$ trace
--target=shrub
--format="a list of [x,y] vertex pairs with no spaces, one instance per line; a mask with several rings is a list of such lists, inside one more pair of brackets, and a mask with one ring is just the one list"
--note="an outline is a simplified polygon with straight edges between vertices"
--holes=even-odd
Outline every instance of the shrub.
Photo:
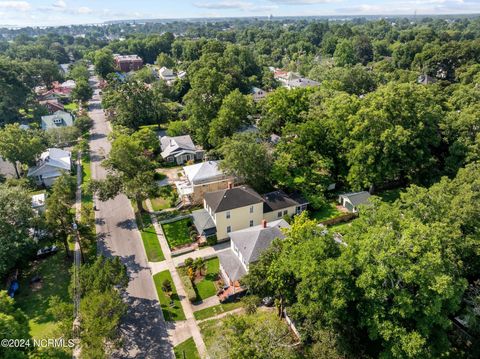
[[209,236],[211,237],[207,237],[207,245],[212,246],[216,244],[217,244],[218,241],[216,236]]
[[180,277],[184,285],[185,290],[187,295],[188,300],[191,302],[195,302],[197,298],[197,296],[192,284],[192,283],[188,276],[184,275],[180,275]]

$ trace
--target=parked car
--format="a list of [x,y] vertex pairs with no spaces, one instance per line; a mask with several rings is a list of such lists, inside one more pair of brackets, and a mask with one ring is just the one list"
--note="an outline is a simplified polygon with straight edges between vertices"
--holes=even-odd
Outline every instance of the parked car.
[[58,247],[55,245],[51,245],[53,246],[48,246],[38,250],[37,253],[37,257],[41,258],[44,257],[51,255],[57,252],[58,252]]
[[265,307],[269,307],[273,306],[274,302],[274,299],[271,297],[266,297],[262,299],[262,305],[267,306]]

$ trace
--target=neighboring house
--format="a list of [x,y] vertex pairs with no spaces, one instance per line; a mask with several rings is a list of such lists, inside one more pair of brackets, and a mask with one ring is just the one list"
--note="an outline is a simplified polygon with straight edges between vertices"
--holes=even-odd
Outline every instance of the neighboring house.
[[[243,186],[235,187],[230,183],[228,188],[220,191],[206,193],[204,197],[204,209],[210,216],[215,226],[218,240],[223,240],[228,238],[228,233],[259,225],[264,218],[275,219],[281,218],[285,215],[292,215],[301,213],[307,206],[306,201],[300,202],[290,197],[281,191],[272,192],[262,196],[248,186]],[[200,234],[202,229],[197,228]]]
[[47,108],[47,110],[49,114],[53,114],[58,111],[64,111],[64,105],[57,100],[59,99],[53,99],[49,100],[39,101],[39,104]]
[[71,153],[57,148],[50,148],[41,154],[40,158],[37,162],[36,166],[30,168],[27,175],[28,177],[32,177],[38,185],[43,185],[47,187],[51,186],[55,180],[65,172],[69,172],[72,166]]
[[263,211],[263,218],[268,221],[272,221],[281,219],[285,216],[291,216],[299,214],[306,210],[309,203],[298,195],[295,199],[288,195],[284,192],[280,190],[277,191],[271,192],[263,195],[262,197],[264,202]]
[[57,128],[69,127],[73,126],[73,117],[70,113],[63,111],[56,111],[53,115],[43,116],[41,118],[41,126],[43,130],[47,130]]
[[284,239],[285,235],[282,231],[283,228],[290,228],[289,224],[285,220],[281,219],[270,223],[263,219],[260,225],[233,232],[229,234],[230,240],[230,249],[225,251],[219,252],[220,270],[222,276],[226,284],[235,287],[240,287],[239,281],[244,275],[248,273],[250,264],[257,262],[259,260],[261,253],[267,249],[276,238]]
[[160,138],[161,151],[161,155],[164,160],[168,162],[176,162],[179,166],[189,161],[203,160],[204,155],[204,151],[199,147],[195,146],[189,134],[184,136],[180,136],[174,137],[164,136]]
[[255,87],[253,87],[251,91],[254,101],[257,102],[265,98],[267,94],[267,92],[262,89]]
[[76,86],[75,81],[69,80],[62,83],[56,81],[52,83],[52,88],[48,89],[44,87],[37,87],[35,90],[38,96],[38,101],[55,100],[62,100],[67,101],[70,97],[73,90]]
[[176,188],[179,195],[185,203],[192,203],[197,204],[202,203],[205,193],[212,192],[228,188],[228,183],[234,181],[233,176],[228,176],[221,171],[219,167],[219,161],[207,161],[187,166],[182,168],[185,175],[185,180],[175,182]]
[[298,88],[311,87],[320,85],[320,83],[316,81],[302,77],[299,73],[290,72],[278,69],[273,69],[274,78],[281,83],[283,87],[285,87],[289,89]]
[[365,191],[360,191],[362,192],[357,192],[341,194],[338,199],[338,202],[351,213],[358,213],[358,205],[368,205],[370,204],[369,200],[371,196],[369,192]]
[[46,197],[45,193],[42,193],[34,195],[31,197],[32,203],[32,208],[38,213],[44,213],[45,211]]
[[186,75],[187,74],[185,71],[181,71],[177,73],[176,74],[173,70],[166,67],[163,67],[158,70],[159,78],[165,81],[169,85],[173,84],[177,79],[183,79]]
[[115,65],[118,70],[122,72],[127,72],[139,70],[143,66],[143,62],[142,58],[137,55],[123,55],[115,54],[114,57]]

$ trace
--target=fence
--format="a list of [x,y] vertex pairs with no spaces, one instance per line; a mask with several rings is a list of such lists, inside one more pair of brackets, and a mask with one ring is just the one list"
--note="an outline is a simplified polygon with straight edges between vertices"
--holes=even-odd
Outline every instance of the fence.
[[349,213],[344,215],[327,220],[320,222],[320,224],[322,224],[326,226],[330,225],[339,224],[337,223],[347,222],[357,217],[359,215],[356,213]]
[[172,223],[183,219],[191,218],[191,215],[189,214],[187,215],[178,216],[168,219],[164,219],[166,220],[159,221],[159,224],[163,225],[164,224]]

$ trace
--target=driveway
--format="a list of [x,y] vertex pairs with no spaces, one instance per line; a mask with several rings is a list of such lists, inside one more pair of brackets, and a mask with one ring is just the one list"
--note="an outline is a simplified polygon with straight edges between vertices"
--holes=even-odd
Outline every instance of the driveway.
[[[96,229],[98,237],[98,252],[107,256],[118,256],[127,267],[130,280],[124,298],[128,306],[128,312],[120,327],[123,337],[122,348],[113,354],[112,358],[173,358],[172,346],[168,339],[167,327],[162,314],[141,238],[134,219],[134,214],[129,200],[123,195],[119,195],[115,199],[104,202],[96,201]],[[106,137],[110,130],[102,109],[97,79],[93,77],[89,80],[94,90],[94,95],[89,105],[89,115],[94,121],[90,142],[92,178],[97,180],[105,178],[106,170],[101,166],[101,162],[109,152],[111,147]]]

